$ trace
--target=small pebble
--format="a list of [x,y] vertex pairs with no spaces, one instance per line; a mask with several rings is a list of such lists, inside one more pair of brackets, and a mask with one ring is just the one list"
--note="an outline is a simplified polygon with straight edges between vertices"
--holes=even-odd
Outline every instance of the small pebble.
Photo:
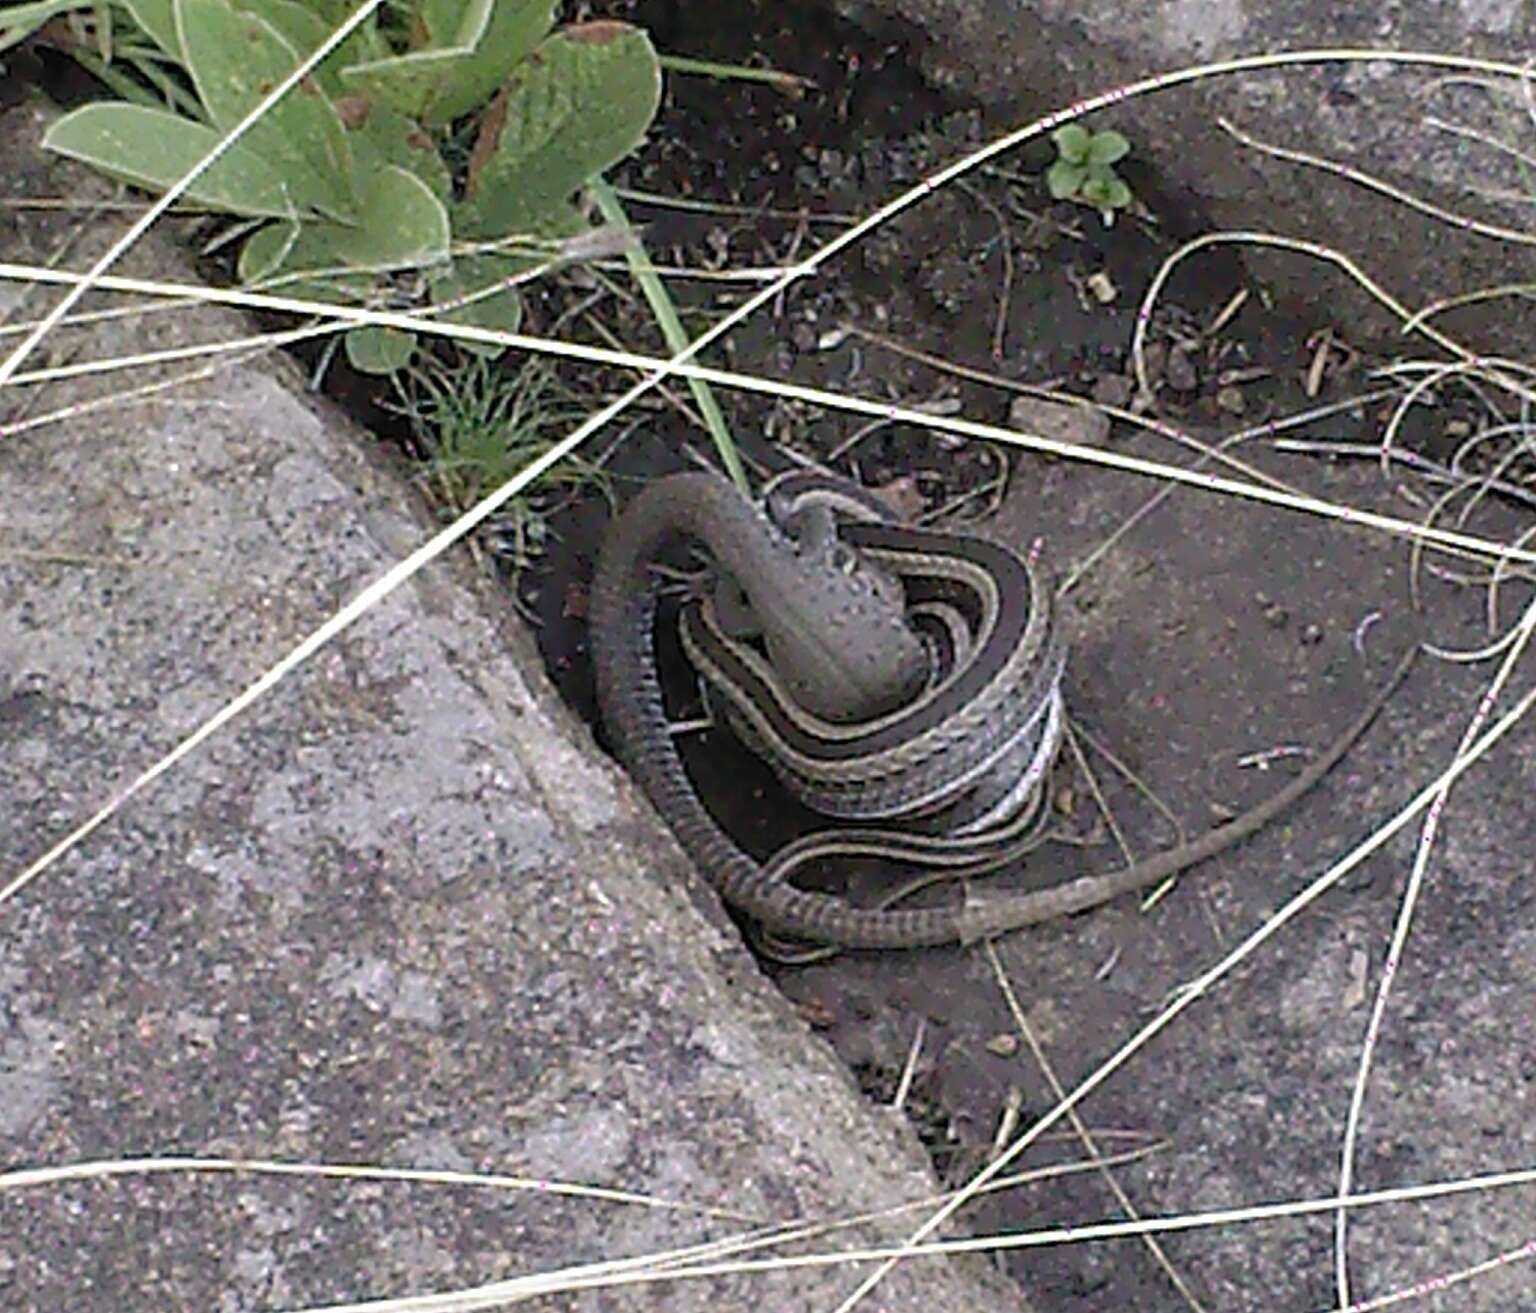
[[1092,396],[1094,401],[1102,405],[1123,408],[1130,404],[1134,390],[1133,381],[1127,376],[1115,374],[1105,374],[1099,376],[1092,385]]
[[1198,387],[1198,376],[1187,351],[1180,346],[1176,346],[1169,352],[1166,369],[1166,377],[1170,386],[1180,392],[1192,392]]
[[1012,428],[1062,442],[1086,446],[1101,446],[1109,437],[1111,422],[1105,414],[1086,402],[1078,403],[1059,402],[1031,396],[1018,396],[1009,405],[1008,420]]
[[1087,286],[1090,292],[1098,303],[1105,305],[1113,303],[1118,298],[1118,289],[1108,274],[1099,270],[1087,278]]

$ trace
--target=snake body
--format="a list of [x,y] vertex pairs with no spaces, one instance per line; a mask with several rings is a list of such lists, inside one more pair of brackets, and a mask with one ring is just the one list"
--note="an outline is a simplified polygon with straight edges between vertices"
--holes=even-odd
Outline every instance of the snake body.
[[[959,907],[861,909],[836,896],[797,888],[740,849],[708,812],[688,776],[670,733],[654,651],[659,582],[653,565],[664,548],[680,539],[697,539],[742,587],[765,634],[759,663],[709,635],[709,619],[696,621],[694,659],[736,666],[704,674],[730,694],[732,718],[756,747],[788,748],[785,759],[770,758],[785,783],[837,815],[862,800],[882,819],[954,806],[954,791],[937,781],[959,778],[970,789],[1012,748],[1012,756],[1048,757],[1064,650],[1050,610],[1050,588],[1030,560],[985,540],[869,520],[844,526],[838,539],[853,555],[816,533],[810,552],[718,475],[691,473],[664,477],[650,484],[613,523],[602,545],[588,611],[600,709],[614,749],[705,878],[725,902],[777,934],[854,949],[912,948],[966,942],[1081,911],[1158,882],[1251,836],[1317,784],[1369,725],[1397,681],[1389,680],[1352,724],[1272,797],[1200,838],[1127,867],[1031,892],[970,899]],[[951,675],[912,698],[912,630],[887,584],[890,574],[962,575],[989,598],[976,622],[979,641]],[[817,713],[786,691],[794,683],[832,690]],[[846,700],[857,714],[845,724],[835,717]],[[773,668],[782,657],[792,675]]]

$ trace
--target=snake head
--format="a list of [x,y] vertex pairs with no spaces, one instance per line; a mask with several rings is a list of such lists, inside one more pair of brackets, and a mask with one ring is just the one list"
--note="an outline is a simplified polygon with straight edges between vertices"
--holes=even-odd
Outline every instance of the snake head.
[[916,694],[928,675],[928,656],[920,637],[908,622],[905,589],[898,577],[870,561],[838,536],[831,516],[810,513],[802,517],[795,537],[787,540],[794,567],[754,581],[746,588],[767,655],[785,688],[803,710],[828,721],[846,723],[867,720],[897,708]]

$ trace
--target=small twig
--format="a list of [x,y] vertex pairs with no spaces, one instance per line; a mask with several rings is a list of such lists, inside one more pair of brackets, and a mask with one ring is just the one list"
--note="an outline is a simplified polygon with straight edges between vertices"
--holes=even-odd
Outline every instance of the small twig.
[[21,562],[43,564],[55,564],[132,569],[141,568],[142,563],[111,556],[92,554],[34,550],[9,547],[0,542],[0,563]]
[[[1087,1155],[1098,1165],[1100,1175],[1126,1217],[1132,1220],[1140,1220],[1141,1215],[1107,1165],[1093,1134],[1083,1122],[1076,1108],[1068,1104],[1066,1090],[1029,1022],[992,940],[985,942],[985,951],[995,979],[1018,1033],[1024,1040],[1059,1106],[1065,1105],[1070,1122]],[[1195,1313],[1204,1313],[1204,1309],[1155,1236],[1147,1235],[1142,1238],[1148,1251],[1176,1289]]]
[[1536,245],[1536,233],[1488,224],[1436,205],[1369,173],[1338,161],[1265,142],[1238,128],[1229,119],[1217,118],[1218,125],[1239,143],[1269,156],[1328,172],[1380,194],[1458,229],[1517,244]]
[[989,1157],[995,1159],[1001,1156],[1018,1128],[1024,1104],[1024,1094],[1019,1086],[1010,1084],[1005,1092],[1003,1104],[994,1136]]
[[1011,232],[1006,219],[999,207],[979,189],[968,183],[960,182],[956,186],[993,217],[998,229],[997,241],[1002,259],[1002,280],[994,322],[991,352],[994,361],[1002,361],[1014,275]]
[[911,1090],[926,1034],[926,1019],[920,1017],[915,1030],[891,1106],[898,1111],[903,1110]]

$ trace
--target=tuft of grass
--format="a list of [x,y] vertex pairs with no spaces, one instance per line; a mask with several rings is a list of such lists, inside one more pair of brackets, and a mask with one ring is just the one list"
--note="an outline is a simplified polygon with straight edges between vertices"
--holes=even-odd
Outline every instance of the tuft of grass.
[[[512,371],[484,356],[451,348],[446,353],[421,356],[393,376],[396,399],[390,406],[407,419],[421,464],[417,479],[446,520],[456,518],[546,453],[573,422],[572,411],[555,400],[555,374],[548,364],[536,361]],[[514,499],[486,523],[498,554],[517,573],[541,553],[548,538],[546,519],[553,491],[596,482],[607,496],[604,474],[598,465],[572,456],[537,479],[524,496]]]

